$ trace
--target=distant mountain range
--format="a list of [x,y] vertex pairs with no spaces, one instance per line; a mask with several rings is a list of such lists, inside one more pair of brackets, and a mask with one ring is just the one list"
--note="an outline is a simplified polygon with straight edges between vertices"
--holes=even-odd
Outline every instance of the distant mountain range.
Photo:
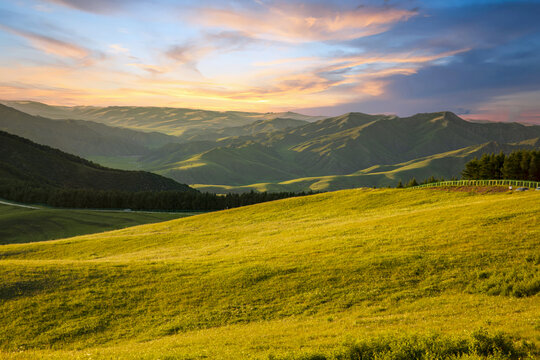
[[46,186],[56,188],[109,190],[128,191],[132,192],[141,191],[163,191],[167,190],[188,191],[195,191],[188,186],[156,174],[142,171],[125,171],[106,168],[75,156],[47,146],[38,144],[15,135],[0,131],[0,181],[4,187],[7,183]]
[[[392,116],[352,113],[307,124],[295,128],[236,138],[228,138],[215,142],[193,142],[188,145],[176,144],[154,151],[140,159],[142,167],[191,184],[215,184],[235,186],[259,183],[275,183],[301,178],[347,175],[359,172],[373,173],[374,169],[381,169],[390,167],[399,168],[404,163],[413,161],[420,162],[431,156],[448,157],[448,152],[460,150],[464,153],[471,151],[468,147],[494,142],[501,144],[516,143],[540,137],[540,126],[525,126],[515,123],[497,123],[481,124],[468,122],[449,112],[421,114],[406,118]],[[418,176],[434,171],[432,175],[459,176],[463,162],[454,155],[456,166],[447,164],[448,171],[436,170],[430,165],[427,170],[407,172],[407,177]],[[371,185],[387,185],[388,181],[363,181],[359,179],[354,186]]]
[[[431,176],[446,177],[459,176],[464,164],[471,158],[489,152],[510,151],[520,148],[539,148],[540,126],[527,126],[516,123],[475,123],[466,121],[450,112],[426,113],[403,118],[397,116],[350,113],[330,118],[309,117],[294,113],[266,114],[163,108],[119,107],[98,108],[88,107],[60,107],[31,102],[3,102],[42,116],[53,116],[57,118],[75,117],[82,120],[52,120],[23,113],[4,106],[0,107],[0,128],[48,145],[77,154],[108,165],[151,171],[174,179],[182,183],[194,184],[199,189],[218,192],[243,191],[252,189],[273,191],[326,190],[365,186],[386,186],[415,177],[421,179]],[[164,129],[169,135],[158,133]]]
[[1,130],[27,138],[38,143],[51,146],[73,154],[86,157],[91,156],[118,156],[141,155],[153,148],[158,148],[166,144],[180,141],[175,137],[156,132],[146,133],[118,127],[113,127],[90,121],[72,120],[53,120],[39,116],[33,116],[4,105],[0,105],[0,130]]
[[3,104],[32,115],[37,115],[53,119],[68,119],[92,121],[112,126],[127,128],[146,132],[155,131],[170,135],[181,136],[187,132],[189,137],[199,133],[211,132],[229,127],[238,127],[249,125],[258,120],[268,120],[280,118],[308,121],[321,120],[323,116],[309,116],[291,112],[273,113],[264,113],[229,111],[224,112],[182,108],[152,107],[118,106],[105,107],[77,106],[71,107],[46,105],[42,103],[29,101],[0,101]]

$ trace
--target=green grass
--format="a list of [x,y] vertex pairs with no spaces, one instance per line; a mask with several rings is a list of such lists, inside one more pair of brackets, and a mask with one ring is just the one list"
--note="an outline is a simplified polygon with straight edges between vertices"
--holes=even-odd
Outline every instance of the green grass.
[[15,243],[25,243],[55,239],[100,232],[128,227],[143,224],[159,222],[192,215],[194,213],[151,213],[100,211],[55,209],[51,208],[31,209],[0,204],[0,245]]
[[464,148],[391,165],[377,165],[345,175],[332,175],[311,177],[295,178],[287,181],[258,183],[240,186],[228,185],[194,184],[190,186],[204,192],[221,193],[239,193],[253,191],[266,192],[276,192],[291,191],[295,192],[306,191],[333,191],[367,186],[388,187],[395,187],[400,180],[405,184],[413,177],[420,181],[427,179],[431,176],[448,179],[454,177],[459,177],[467,162],[475,157],[479,157],[485,153],[510,152],[517,149],[530,147],[534,148],[538,146],[538,142],[525,141],[514,144],[504,144],[488,143]]
[[473,157],[487,153],[523,148],[534,148],[539,146],[540,127],[527,127],[517,124],[481,124],[467,122],[448,112],[418,114],[408,118],[350,113],[294,128],[235,139],[227,138],[215,143],[191,143],[168,147],[165,156],[156,156],[161,150],[141,158],[142,168],[190,184],[223,185],[235,187],[234,191],[241,191],[247,188],[264,188],[283,191],[302,190],[335,190],[365,186],[395,186],[399,180],[406,182],[413,177],[420,179],[432,176],[448,178],[459,176],[465,163]]
[[[449,353],[460,346],[468,350],[452,355],[454,359],[525,358],[540,341],[540,192],[502,193],[484,195],[433,190],[364,190],[358,189],[289,199],[110,232],[39,243],[5,245],[0,248],[0,346],[3,358],[228,359],[232,358],[281,359],[345,359],[356,347],[376,354],[368,359],[428,359],[430,348]],[[419,356],[406,356],[409,350]]]

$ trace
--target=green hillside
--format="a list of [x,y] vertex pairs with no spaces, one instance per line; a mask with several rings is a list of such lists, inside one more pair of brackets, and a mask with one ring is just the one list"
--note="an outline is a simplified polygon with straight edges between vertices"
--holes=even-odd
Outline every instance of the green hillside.
[[129,170],[146,170],[213,192],[257,190],[280,191],[332,190],[364,186],[386,186],[415,177],[419,179],[435,176],[448,178],[460,175],[464,163],[472,157],[486,152],[503,150],[521,142],[528,141],[537,145],[520,144],[528,148],[538,146],[540,126],[527,126],[515,123],[475,123],[466,121],[449,112],[425,113],[403,118],[395,116],[352,113],[311,122],[316,119],[292,113],[267,114],[144,107],[59,107],[30,102],[6,102],[13,107],[53,117],[72,117],[147,131],[154,130],[178,134],[178,138],[156,133],[148,134],[86,121],[66,121],[37,118],[6,107],[1,108],[21,121],[5,121],[12,129],[17,124],[26,124],[22,133],[39,142],[68,149],[102,165]]
[[496,142],[491,142],[464,148],[392,165],[377,165],[346,175],[335,175],[301,178],[272,183],[258,183],[240,186],[201,184],[195,184],[190,186],[205,192],[222,193],[239,193],[253,191],[266,192],[301,191],[332,191],[365,186],[374,187],[395,187],[399,181],[405,183],[414,177],[419,181],[432,177],[449,179],[455,176],[459,177],[466,163],[474,157],[480,158],[482,154],[503,152],[508,153],[521,149],[540,149],[540,137],[515,143],[505,144],[500,144]]
[[[217,179],[221,185],[239,186],[257,183],[279,183],[297,179],[351,174],[376,166],[399,164],[494,141],[502,144],[522,141],[540,137],[540,126],[526,126],[515,123],[496,123],[482,124],[468,122],[449,112],[420,114],[407,118],[400,118],[393,116],[352,113],[311,123],[291,129],[259,134],[251,137],[227,138],[212,144],[208,142],[196,142],[197,146],[187,147],[181,144],[169,144],[166,156],[157,156],[153,153],[140,158],[142,168],[193,184],[216,184]],[[459,176],[461,162],[457,161],[447,168],[450,176]],[[380,175],[375,181],[359,182],[357,186],[379,183],[383,180]],[[421,177],[422,173],[410,172],[414,176]],[[432,172],[441,171],[428,166]]]
[[0,204],[0,245],[12,243],[25,243],[63,238],[73,236],[100,232],[128,227],[143,224],[159,222],[192,215],[194,213],[146,213],[136,212],[72,210],[45,208],[33,209]]
[[275,113],[262,113],[231,111],[215,111],[181,108],[153,107],[119,106],[103,107],[81,106],[68,107],[62,106],[52,106],[37,102],[27,101],[2,101],[2,103],[26,113],[54,119],[70,119],[94,121],[109,125],[144,131],[156,131],[166,134],[179,136],[189,130],[188,137],[207,132],[219,130],[228,127],[240,127],[249,125],[256,121],[283,118],[307,121],[315,121],[325,117],[308,116],[291,112]]
[[[436,190],[368,190],[357,189],[284,200],[111,232],[38,243],[0,246],[0,328],[0,355],[7,359],[43,358],[142,359],[330,359],[432,359],[438,353],[441,359],[517,359],[537,356],[531,344],[540,344],[540,253],[540,192],[477,194]],[[493,335],[502,330],[508,337]]]
[[0,130],[29,139],[40,144],[47,145],[74,154],[85,157],[96,156],[124,156],[143,155],[150,149],[158,148],[169,143],[179,142],[181,140],[176,137],[154,132],[148,133],[104,125],[96,122],[75,120],[53,120],[28,114],[0,104]]
[[140,171],[127,171],[105,168],[78,157],[44,145],[40,145],[26,139],[0,131],[0,173],[1,185],[5,187],[10,183],[24,183],[42,186],[49,186],[59,188],[81,188],[101,190],[142,191],[177,190],[186,191],[195,191],[186,185],[178,183],[170,179],[151,173]]

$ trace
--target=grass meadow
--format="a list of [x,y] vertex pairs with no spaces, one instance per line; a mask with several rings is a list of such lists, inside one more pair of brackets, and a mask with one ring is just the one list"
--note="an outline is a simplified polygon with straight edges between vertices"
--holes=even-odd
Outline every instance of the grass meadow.
[[33,209],[0,204],[0,245],[15,243],[24,243],[62,238],[123,228],[143,224],[160,222],[192,215],[195,213],[165,213],[106,211],[76,210],[70,209],[46,208]]
[[478,194],[427,189],[356,189],[282,200],[164,222],[60,240],[0,246],[0,358],[13,359],[363,359],[537,359],[540,340],[540,192]]

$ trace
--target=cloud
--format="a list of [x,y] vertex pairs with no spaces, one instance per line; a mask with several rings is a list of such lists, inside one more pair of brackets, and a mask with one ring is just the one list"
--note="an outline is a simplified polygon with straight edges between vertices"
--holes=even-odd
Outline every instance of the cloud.
[[110,44],[109,47],[113,52],[121,54],[128,54],[130,53],[129,49],[126,48],[119,44]]
[[129,63],[128,66],[130,66],[138,68],[147,72],[155,75],[164,73],[168,71],[167,69],[159,66],[149,64],[133,63]]
[[394,23],[408,19],[416,14],[415,11],[386,7],[360,7],[350,10],[344,10],[334,9],[328,6],[303,4],[265,4],[261,2],[257,9],[242,9],[234,10],[213,8],[209,7],[196,10],[196,14],[193,18],[196,22],[207,26],[227,28],[247,33],[256,38],[293,42],[343,40],[348,40],[376,34],[385,31]]
[[330,65],[321,69],[321,71],[330,72],[334,72],[346,69],[350,69],[367,64],[402,64],[407,63],[412,64],[417,63],[419,64],[426,63],[441,59],[450,57],[470,50],[470,48],[464,48],[466,49],[461,49],[435,54],[418,55],[413,52],[411,52],[400,54],[394,54],[370,56],[363,55],[357,56],[351,56],[333,59],[329,62],[336,63],[335,65]]
[[81,60],[90,56],[91,52],[87,49],[76,44],[60,40],[47,36],[42,35],[27,31],[17,29],[4,25],[0,25],[0,28],[6,31],[21,37],[29,41],[32,46],[48,54],[52,54],[57,56]]
[[531,91],[519,91],[512,93],[499,95],[492,98],[485,102],[478,105],[475,113],[465,114],[464,118],[478,120],[507,121],[511,121],[526,122],[540,124],[540,90],[533,90]]
[[140,3],[145,0],[44,0],[52,3],[64,6],[82,11],[94,13],[99,14],[104,14],[115,13],[121,11],[127,7],[136,3]]
[[224,53],[243,50],[249,45],[258,42],[258,41],[250,37],[247,33],[235,31],[223,31],[221,32],[204,34],[198,38],[182,44],[172,46],[164,52],[167,57],[179,63],[189,65],[195,67],[198,61],[209,54],[215,52]]

